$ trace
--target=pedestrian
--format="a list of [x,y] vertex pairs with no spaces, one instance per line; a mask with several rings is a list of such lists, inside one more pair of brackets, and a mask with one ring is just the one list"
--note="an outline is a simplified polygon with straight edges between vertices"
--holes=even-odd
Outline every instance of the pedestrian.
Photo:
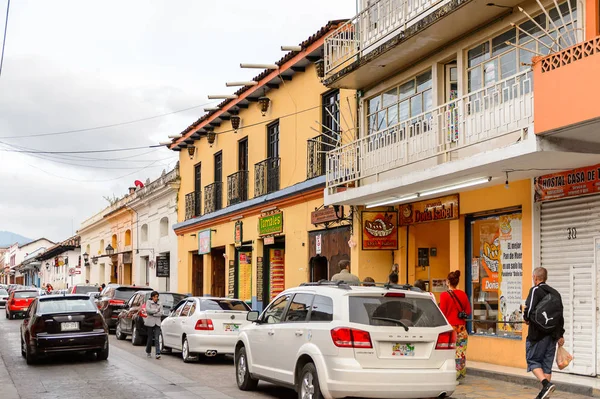
[[363,281],[363,286],[375,286],[375,281],[374,279],[370,277],[366,277]]
[[414,286],[415,287],[420,289],[424,292],[428,291],[427,290],[426,286],[424,281],[420,279],[419,279],[415,281]]
[[529,327],[526,342],[526,351],[527,371],[532,373],[541,382],[542,388],[536,399],[544,399],[549,398],[556,388],[551,382],[552,372],[552,364],[554,360],[557,344],[562,347],[564,343],[564,323],[562,299],[558,291],[546,284],[547,278],[547,270],[542,267],[536,267],[533,272],[533,286],[529,291],[523,315],[525,322]]
[[392,284],[398,284],[399,280],[399,275],[393,272],[388,276],[389,283]]
[[340,272],[336,274],[332,277],[331,281],[335,282],[340,281],[348,283],[353,283],[360,284],[360,279],[356,276],[350,273],[350,260],[339,260],[338,264]]
[[441,294],[440,299],[440,308],[448,321],[456,332],[456,357],[455,355],[457,381],[466,377],[466,355],[468,339],[468,333],[466,327],[466,320],[470,316],[471,312],[470,302],[466,293],[457,288],[460,278],[460,270],[448,273],[447,282],[449,290]]
[[101,286],[101,290],[102,292],[105,288],[105,284],[103,282]]
[[89,279],[86,279],[85,283],[88,284],[89,284]]
[[163,311],[162,305],[159,301],[159,293],[155,291],[152,291],[150,298],[146,303],[146,312],[148,316],[144,319],[144,323],[147,328],[147,336],[146,351],[147,357],[151,358],[151,350],[153,339],[155,344],[155,355],[156,359],[160,359],[161,355],[160,350],[161,322]]

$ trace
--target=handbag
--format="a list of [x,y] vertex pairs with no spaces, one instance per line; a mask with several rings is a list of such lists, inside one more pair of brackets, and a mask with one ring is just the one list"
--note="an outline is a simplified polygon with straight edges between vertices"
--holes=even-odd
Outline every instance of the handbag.
[[468,315],[464,310],[464,308],[458,299],[455,295],[451,290],[447,290],[448,293],[454,301],[460,308],[460,310],[458,313],[458,318],[465,320],[468,319]]

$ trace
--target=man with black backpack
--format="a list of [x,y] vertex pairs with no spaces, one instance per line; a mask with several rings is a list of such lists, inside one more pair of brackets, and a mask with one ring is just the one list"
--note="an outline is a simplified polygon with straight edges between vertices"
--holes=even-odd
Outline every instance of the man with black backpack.
[[546,284],[547,276],[547,270],[541,266],[533,270],[533,286],[530,290],[526,302],[523,317],[529,328],[526,344],[526,357],[528,368],[542,384],[542,388],[536,399],[548,399],[555,390],[555,386],[551,383],[552,367],[556,351],[556,345],[562,346],[564,342],[564,329],[563,306],[560,294],[554,289]]

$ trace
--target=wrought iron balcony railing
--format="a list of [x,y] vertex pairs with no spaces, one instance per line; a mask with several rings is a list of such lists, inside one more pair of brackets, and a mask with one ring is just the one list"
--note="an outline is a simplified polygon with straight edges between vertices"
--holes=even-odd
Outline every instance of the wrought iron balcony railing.
[[243,202],[248,200],[248,171],[239,171],[232,174],[227,177],[227,200],[228,206]]
[[335,147],[329,143],[329,137],[323,134],[322,134],[307,140],[307,179],[311,179],[325,174],[326,152],[333,149]]
[[205,187],[204,192],[204,214],[208,214],[216,211],[222,209],[222,182],[215,182]]
[[258,197],[278,191],[280,186],[280,158],[268,158],[256,164],[255,165],[255,189],[254,196]]
[[194,191],[185,195],[185,220],[191,219],[195,217],[201,216],[201,192]]

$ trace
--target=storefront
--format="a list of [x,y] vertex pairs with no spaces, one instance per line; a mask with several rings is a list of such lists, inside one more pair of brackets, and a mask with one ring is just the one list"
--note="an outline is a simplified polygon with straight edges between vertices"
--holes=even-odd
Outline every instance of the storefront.
[[540,249],[540,264],[548,270],[548,283],[559,291],[563,299],[565,324],[565,348],[574,355],[573,362],[563,371],[584,375],[597,375],[600,362],[598,357],[600,353],[597,323],[598,319],[597,301],[599,288],[597,282],[600,264],[600,165],[539,177],[535,179],[535,193],[536,209],[539,213]]

